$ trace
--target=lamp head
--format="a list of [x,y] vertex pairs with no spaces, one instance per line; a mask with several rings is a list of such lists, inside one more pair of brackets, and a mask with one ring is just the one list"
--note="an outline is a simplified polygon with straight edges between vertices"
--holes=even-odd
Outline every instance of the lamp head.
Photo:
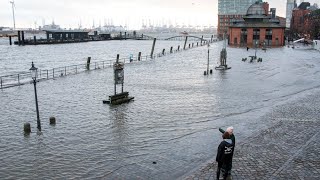
[[34,67],[34,63],[32,61],[32,67],[28,70],[30,70],[32,79],[35,80],[37,76],[37,69],[39,68]]

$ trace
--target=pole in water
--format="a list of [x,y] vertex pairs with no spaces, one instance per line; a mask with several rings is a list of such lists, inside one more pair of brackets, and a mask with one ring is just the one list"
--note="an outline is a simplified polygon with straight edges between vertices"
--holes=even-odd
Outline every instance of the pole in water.
[[141,52],[139,52],[138,55],[138,61],[142,60],[141,59]]
[[13,37],[9,36],[9,44],[12,45],[12,38]]
[[185,39],[184,48],[183,49],[185,50],[188,38],[188,37],[187,35]]
[[90,65],[91,57],[88,57],[87,60],[87,65],[86,66],[87,70],[90,70]]
[[154,38],[151,52],[150,57],[153,58],[154,49],[156,41],[156,38]]

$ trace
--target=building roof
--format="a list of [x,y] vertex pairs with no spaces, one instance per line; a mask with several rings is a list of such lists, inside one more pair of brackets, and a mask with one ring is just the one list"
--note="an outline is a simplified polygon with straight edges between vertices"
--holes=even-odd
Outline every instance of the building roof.
[[247,16],[250,15],[262,15],[266,16],[267,14],[267,13],[263,6],[263,3],[262,3],[257,2],[253,4],[248,8],[246,16],[247,14]]
[[267,23],[241,23],[237,24],[234,24],[229,26],[229,27],[240,28],[284,28],[286,27],[279,25],[281,24]]

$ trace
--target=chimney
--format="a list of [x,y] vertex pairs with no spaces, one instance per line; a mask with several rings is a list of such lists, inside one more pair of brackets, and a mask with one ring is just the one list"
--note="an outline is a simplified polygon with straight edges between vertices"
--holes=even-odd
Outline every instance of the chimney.
[[272,19],[275,19],[276,17],[276,8],[270,8],[271,16]]

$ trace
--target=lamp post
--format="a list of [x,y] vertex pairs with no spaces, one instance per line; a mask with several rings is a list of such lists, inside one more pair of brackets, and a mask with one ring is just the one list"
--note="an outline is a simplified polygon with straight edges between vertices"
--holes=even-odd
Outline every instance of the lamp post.
[[34,67],[34,63],[32,61],[32,67],[29,69],[31,73],[31,78],[32,76],[34,86],[35,98],[36,107],[37,117],[37,127],[40,132],[41,130],[41,125],[39,115],[38,103],[37,96],[36,83],[37,73],[37,69],[39,68]]
[[255,41],[255,60],[256,58],[257,49],[258,41]]
[[207,68],[207,75],[209,75],[209,49],[210,45],[209,42],[207,46],[208,48],[208,55]]

